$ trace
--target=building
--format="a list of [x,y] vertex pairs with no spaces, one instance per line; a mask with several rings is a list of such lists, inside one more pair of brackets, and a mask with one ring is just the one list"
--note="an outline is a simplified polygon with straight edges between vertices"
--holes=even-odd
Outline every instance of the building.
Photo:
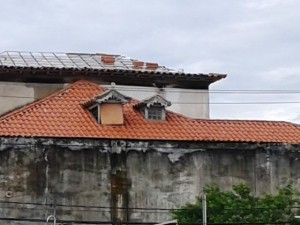
[[[45,211],[38,209],[48,203],[48,215],[53,210],[49,205],[57,205],[57,216],[65,220],[121,221],[156,222],[168,219],[168,213],[148,213],[142,210],[162,208],[176,208],[195,200],[206,183],[217,182],[225,188],[237,183],[248,183],[255,192],[276,191],[276,187],[292,180],[299,187],[300,166],[297,162],[299,157],[300,125],[283,122],[253,121],[194,120],[164,109],[171,103],[160,97],[156,96],[140,102],[123,95],[113,89],[106,91],[97,84],[86,81],[78,81],[46,98],[3,116],[0,121],[0,131],[1,167],[0,197],[6,199],[6,205],[11,207],[12,202],[32,203],[31,210],[17,209],[8,211],[3,208],[1,217],[13,216],[19,218],[27,217],[40,219],[44,217]],[[77,211],[79,206],[87,207],[88,211]]]
[[[205,185],[218,182],[224,190],[230,188],[233,184],[248,183],[255,194],[276,192],[276,188],[291,182],[300,190],[300,165],[298,161],[300,157],[300,125],[286,122],[193,119],[168,110],[173,102],[157,93],[150,93],[144,100],[137,100],[119,90],[117,85],[108,85],[104,87],[97,82],[79,80],[44,98],[0,117],[0,198],[3,199],[0,209],[0,218],[43,220],[55,212],[59,220],[67,223],[85,221],[101,223],[143,223],[160,222],[170,219],[170,210],[196,200]],[[5,224],[20,224],[14,220]]]
[[[2,106],[0,110],[0,115],[2,115],[24,105],[43,98],[56,91],[60,90],[66,84],[74,82],[83,79],[95,82],[105,87],[112,82],[116,83],[119,90],[128,95],[140,100],[152,95],[158,93],[173,102],[170,109],[193,118],[209,118],[209,102],[208,89],[210,84],[221,79],[226,77],[226,75],[213,73],[209,74],[191,74],[172,70],[154,63],[143,62],[119,55],[95,54],[69,53],[61,53],[19,52],[4,52],[0,54],[0,105]],[[185,102],[184,106],[180,103]]]

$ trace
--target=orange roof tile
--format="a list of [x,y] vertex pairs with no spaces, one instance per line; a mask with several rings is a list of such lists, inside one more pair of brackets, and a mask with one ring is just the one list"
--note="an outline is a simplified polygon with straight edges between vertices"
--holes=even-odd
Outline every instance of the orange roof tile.
[[62,90],[42,100],[8,114],[0,119],[0,136],[11,137],[50,137],[73,138],[88,138],[121,139],[156,140],[197,141],[248,142],[275,142],[296,144],[300,143],[300,125],[286,122],[262,121],[212,120],[207,120],[191,119],[169,111],[167,113],[166,121],[148,121],[144,119],[140,112],[133,107],[137,102],[134,100],[124,105],[124,125],[120,126],[105,126],[98,124],[90,113],[83,105],[87,101],[101,93],[105,90],[96,84],[86,81],[78,81]]

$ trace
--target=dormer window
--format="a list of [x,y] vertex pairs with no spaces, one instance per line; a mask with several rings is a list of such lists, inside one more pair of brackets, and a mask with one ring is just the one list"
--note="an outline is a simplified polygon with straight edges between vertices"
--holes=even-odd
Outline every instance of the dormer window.
[[99,115],[99,107],[97,103],[96,105],[92,106],[89,110],[98,123],[100,122],[99,119],[100,118]]
[[124,124],[123,107],[123,105],[119,103],[102,103],[99,108],[100,108],[100,120],[101,124],[106,125],[120,125]]
[[165,116],[163,116],[165,109],[164,111],[164,107],[160,106],[153,106],[148,108],[147,109],[148,114],[147,117],[149,120],[166,120],[162,118]]
[[127,98],[129,97],[123,95],[117,91],[113,89],[103,93],[103,94],[92,99],[85,104],[88,108],[90,112],[98,123],[105,125],[120,125],[124,124],[123,105],[128,102],[129,102],[130,98]]
[[168,101],[159,95],[156,95],[152,97],[144,100],[135,106],[135,108],[138,108],[147,120],[153,120],[153,121],[157,120],[159,121],[166,120],[166,112],[165,107],[172,105],[170,104],[172,103]]

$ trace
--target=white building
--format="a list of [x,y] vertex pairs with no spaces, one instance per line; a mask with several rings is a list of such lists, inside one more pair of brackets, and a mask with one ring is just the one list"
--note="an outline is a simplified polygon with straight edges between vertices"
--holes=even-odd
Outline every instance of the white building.
[[96,54],[66,53],[7,52],[2,52],[0,56],[0,116],[32,102],[43,98],[62,88],[66,84],[82,79],[96,82],[105,87],[109,87],[113,81],[116,85],[116,89],[126,95],[132,96],[139,100],[152,96],[157,93],[173,103],[169,109],[175,112],[194,118],[198,118],[209,119],[209,95],[208,93],[209,85],[214,82],[226,77],[226,74],[191,74],[172,70],[154,63],[149,63],[131,59],[127,57],[118,55]]

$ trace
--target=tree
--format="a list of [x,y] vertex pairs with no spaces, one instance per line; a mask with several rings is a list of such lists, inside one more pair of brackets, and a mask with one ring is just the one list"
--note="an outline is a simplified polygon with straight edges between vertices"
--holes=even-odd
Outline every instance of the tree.
[[[270,195],[270,194],[258,197],[252,195],[249,187],[245,184],[241,184],[233,186],[231,191],[222,192],[218,186],[214,184],[205,188],[204,192],[206,193],[207,205],[207,220],[208,224],[244,224],[258,224],[300,224],[300,219],[295,219],[295,215],[300,215],[300,211],[298,207],[300,202],[300,194],[290,185],[287,186],[278,190],[278,194],[274,195]],[[172,216],[179,221],[179,224],[202,224],[202,208],[201,199],[199,197],[195,204],[188,204],[180,209],[173,211]]]

